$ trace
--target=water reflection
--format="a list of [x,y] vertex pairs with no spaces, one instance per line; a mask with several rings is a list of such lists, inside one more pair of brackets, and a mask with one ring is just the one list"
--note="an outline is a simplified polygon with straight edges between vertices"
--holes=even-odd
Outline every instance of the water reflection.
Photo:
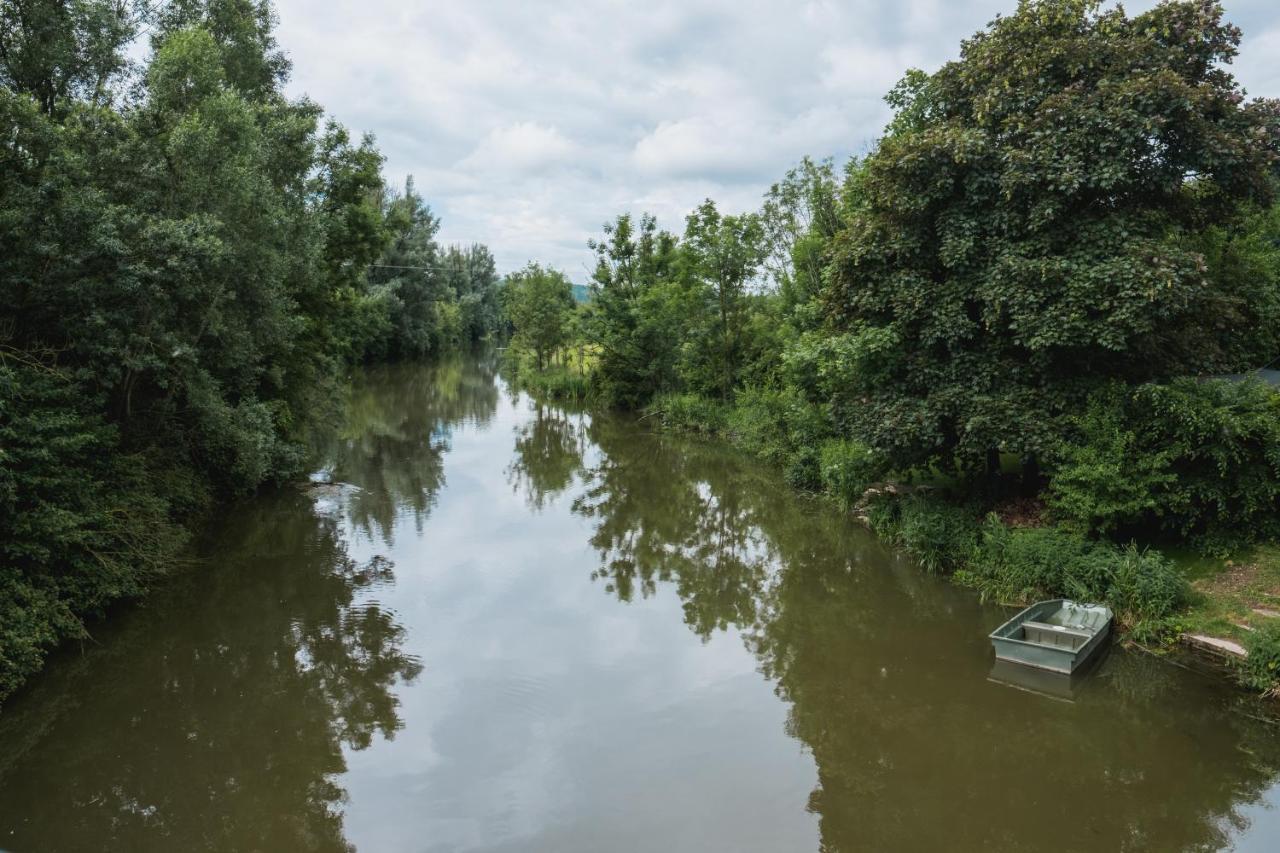
[[408,631],[378,599],[395,581],[393,565],[378,553],[356,561],[351,555],[348,531],[389,546],[398,517],[411,515],[420,530],[445,482],[443,460],[456,425],[488,423],[498,400],[492,359],[467,357],[428,368],[406,365],[372,369],[349,390],[343,426],[318,448],[327,485],[259,500],[232,513],[205,536],[205,559],[159,591],[142,608],[111,623],[99,648],[55,662],[35,687],[5,709],[0,728],[0,846],[35,850],[84,849],[88,838],[105,850],[352,850],[344,835],[344,750],[360,750],[403,729],[397,687],[414,681],[423,665],[404,650]]
[[327,478],[356,487],[345,501],[350,523],[365,535],[391,546],[396,519],[403,514],[412,515],[419,535],[440,490],[445,486],[444,456],[449,449],[453,430],[462,423],[483,426],[492,419],[498,402],[498,389],[495,380],[497,364],[492,354],[451,358],[435,365],[399,364],[369,368],[348,390],[342,425],[322,445],[320,456]]
[[775,484],[761,481],[764,471],[747,467],[727,468],[721,464],[723,457],[708,446],[677,442],[640,432],[632,420],[605,417],[593,420],[590,438],[600,448],[599,460],[587,473],[587,487],[574,505],[575,511],[596,521],[591,543],[600,554],[601,564],[594,577],[605,581],[606,589],[625,601],[654,594],[658,582],[674,582],[683,601],[687,624],[705,640],[718,628],[753,625],[766,572],[778,560],[771,541],[762,534],[758,514],[770,509],[752,497]]
[[535,403],[531,418],[516,427],[513,459],[507,470],[508,479],[515,491],[524,494],[528,505],[533,511],[541,511],[549,500],[565,492],[572,484],[574,476],[581,468],[586,445],[587,417],[584,413],[571,413],[558,408]]
[[91,838],[105,850],[349,850],[343,835],[343,747],[362,749],[377,735],[390,738],[402,725],[393,688],[416,677],[422,666],[402,650],[406,630],[370,596],[394,577],[386,560],[353,561],[334,519],[312,513],[307,497],[285,495],[229,517],[215,537],[224,550],[204,572],[173,583],[103,638],[103,646],[68,666],[53,666],[50,676],[8,708],[0,722],[0,741],[10,747],[0,762],[0,839],[15,850],[77,850]]
[[600,565],[594,576],[624,602],[669,583],[681,598],[689,627],[701,636],[735,625],[790,709],[786,731],[811,749],[819,774],[808,806],[819,818],[822,850],[1218,850],[1241,828],[1241,806],[1256,801],[1280,771],[1280,736],[1275,725],[1232,706],[1249,700],[1162,662],[1118,651],[1107,659],[1090,687],[1068,704],[990,683],[986,633],[1002,616],[897,558],[828,507],[789,496],[777,476],[716,446],[638,433],[634,422],[597,419],[589,434],[602,452],[574,509],[593,520]]

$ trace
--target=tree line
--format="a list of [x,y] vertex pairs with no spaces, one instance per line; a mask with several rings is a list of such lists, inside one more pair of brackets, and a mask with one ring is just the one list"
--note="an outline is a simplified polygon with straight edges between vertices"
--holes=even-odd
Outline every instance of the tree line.
[[[485,246],[443,247],[435,241],[439,223],[411,181],[400,191],[387,186],[373,137],[356,138],[309,99],[285,96],[291,63],[274,38],[275,15],[268,0],[11,0],[0,5],[0,407],[0,699],[15,687],[59,640],[86,636],[84,621],[123,596],[136,595],[172,561],[186,536],[184,523],[212,504],[303,473],[310,431],[333,411],[340,374],[356,361],[432,355],[489,335],[499,327],[498,276]],[[132,61],[134,44],[150,45],[145,60]]]
[[[886,95],[894,116],[870,152],[843,165],[805,158],[767,191],[760,209],[730,216],[709,200],[688,215],[682,234],[660,229],[652,216],[618,215],[596,241],[591,303],[575,308],[557,291],[554,310],[530,310],[533,289],[513,289],[517,368],[533,389],[649,412],[671,427],[717,433],[782,466],[796,487],[831,492],[923,559],[1003,601],[1069,594],[1109,600],[1133,622],[1157,622],[1185,602],[1186,583],[1159,554],[1119,548],[1122,543],[1186,543],[1213,554],[1280,534],[1280,395],[1254,372],[1280,363],[1280,101],[1247,97],[1228,69],[1242,38],[1215,1],[1171,0],[1135,17],[1092,0],[1025,0],[960,45],[959,56],[931,74],[912,70]],[[535,340],[585,354],[545,368],[546,355],[521,359],[520,345]],[[899,496],[867,488],[889,480]],[[528,276],[556,275],[531,266]]]

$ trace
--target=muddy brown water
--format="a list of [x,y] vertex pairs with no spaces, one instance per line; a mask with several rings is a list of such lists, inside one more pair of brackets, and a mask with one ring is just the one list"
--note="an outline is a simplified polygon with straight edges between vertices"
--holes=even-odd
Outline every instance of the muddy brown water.
[[318,487],[254,499],[221,517],[200,543],[200,562],[95,632],[94,644],[57,655],[48,670],[0,713],[0,848],[16,851],[350,850],[392,851],[1280,851],[1280,732],[1253,701],[1211,678],[1116,648],[1068,700],[994,681],[987,633],[1007,615],[896,555],[830,506],[789,492],[778,473],[719,445],[654,434],[644,421],[536,404],[498,380],[491,356],[372,369],[353,380],[345,425],[318,451]]

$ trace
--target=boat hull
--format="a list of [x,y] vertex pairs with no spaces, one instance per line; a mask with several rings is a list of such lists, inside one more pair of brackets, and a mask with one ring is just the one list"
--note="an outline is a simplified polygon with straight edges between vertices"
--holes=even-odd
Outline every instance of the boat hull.
[[1024,610],[995,630],[990,636],[997,660],[1005,661],[1052,672],[1069,675],[1081,669],[1103,646],[1110,635],[1113,620],[1110,611],[1103,608],[1091,608],[1105,613],[1105,618],[1098,617],[1100,625],[1087,631],[1078,630],[1041,623],[1040,619],[1052,619],[1054,614],[1068,607],[1081,607],[1067,600],[1059,599],[1038,603]]

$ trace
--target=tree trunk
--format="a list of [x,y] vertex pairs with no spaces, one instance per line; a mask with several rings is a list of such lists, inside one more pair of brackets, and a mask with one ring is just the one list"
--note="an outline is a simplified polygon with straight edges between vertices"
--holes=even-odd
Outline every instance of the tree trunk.
[[1033,452],[1025,455],[1022,460],[1023,469],[1022,474],[1022,487],[1025,494],[1034,496],[1039,491],[1041,472],[1037,455]]

